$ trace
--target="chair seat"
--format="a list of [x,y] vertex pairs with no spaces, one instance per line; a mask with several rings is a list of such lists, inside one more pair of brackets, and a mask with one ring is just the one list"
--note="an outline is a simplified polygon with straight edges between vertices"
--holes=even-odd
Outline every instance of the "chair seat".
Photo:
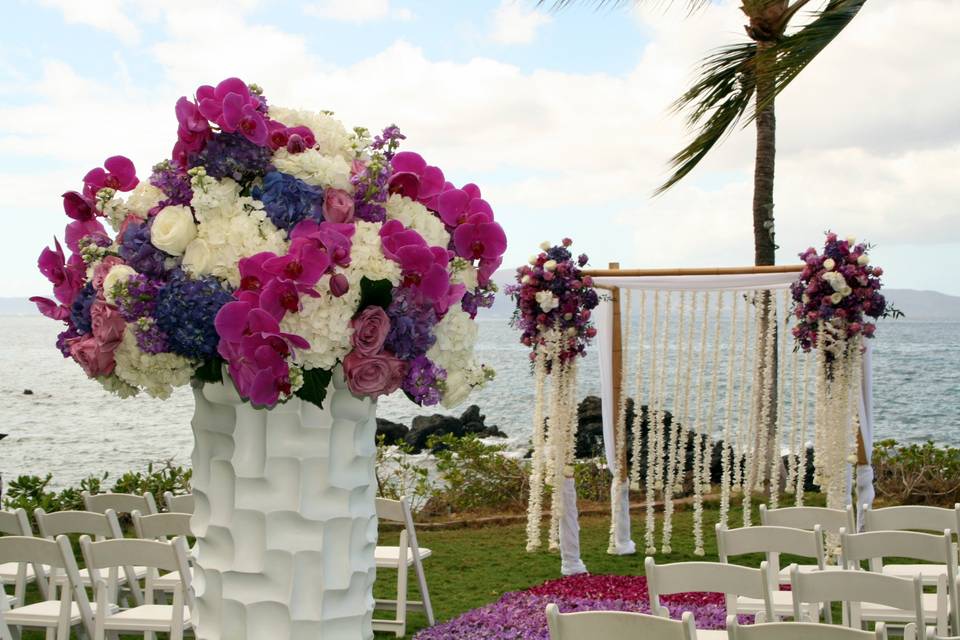
[[[912,622],[917,617],[911,612],[883,605],[864,602],[860,604],[861,618],[866,621]],[[936,622],[938,617],[938,603],[939,593],[923,593],[922,598],[922,604],[924,611],[924,618],[926,622]]]
[[938,564],[891,564],[882,566],[882,573],[891,576],[912,578],[916,575],[920,575],[923,586],[937,586],[940,576],[947,576],[947,570],[946,565]]
[[[11,584],[17,579],[20,563],[14,562],[9,562],[0,564],[0,579],[6,584]],[[27,564],[25,574],[27,583],[31,581],[35,578],[34,568],[31,564]]]
[[[178,588],[182,585],[182,580],[179,571],[173,571],[159,576],[153,583],[154,589],[162,591],[171,591]],[[193,569],[191,567],[190,572],[192,578],[193,573]]]
[[[120,611],[104,619],[104,629],[109,630],[165,631],[170,629],[173,612],[173,605],[151,604],[153,605],[143,605]],[[185,606],[183,614],[185,628],[190,627],[190,612]]]
[[[5,613],[4,618],[8,625],[25,626],[56,626],[59,620],[61,604],[59,600],[47,600],[16,608]],[[71,625],[79,623],[81,618],[77,602],[71,602],[70,609],[70,621]],[[96,605],[91,602],[91,611],[96,612]],[[111,611],[118,610],[114,604],[110,606]]]
[[729,637],[727,631],[723,630],[705,630],[697,629],[696,636],[697,640],[728,640]]
[[[791,591],[774,591],[771,595],[773,613],[777,617],[793,617],[793,599]],[[757,614],[765,611],[765,604],[762,599],[758,599],[739,596],[736,601],[737,613],[742,614]],[[819,617],[819,611],[822,606],[818,604],[808,603],[802,606],[807,608],[811,614],[815,612]]]
[[[395,546],[377,546],[375,550],[375,559],[376,567],[381,568],[396,568],[399,564],[399,547]],[[421,547],[419,549],[420,560],[426,559],[432,555],[432,550]],[[407,566],[412,566],[414,562],[414,555],[412,549],[408,548],[407,557]]]
[[[841,567],[834,565],[827,565],[821,570],[816,564],[803,564],[797,566],[799,572],[805,574],[820,571],[831,571],[840,570]],[[780,584],[784,585],[788,585],[791,583],[790,576],[790,567],[788,566],[781,570],[778,575]]]

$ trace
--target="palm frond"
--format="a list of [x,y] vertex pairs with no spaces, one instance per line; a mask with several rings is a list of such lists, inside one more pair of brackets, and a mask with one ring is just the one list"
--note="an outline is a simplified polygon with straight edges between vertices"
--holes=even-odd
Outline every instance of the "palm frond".
[[675,111],[691,110],[686,119],[689,128],[698,128],[695,138],[683,149],[671,158],[670,164],[674,171],[670,178],[656,190],[657,195],[664,192],[690,173],[715,145],[723,139],[741,120],[751,107],[756,89],[756,77],[753,70],[757,56],[758,47],[753,41],[724,47],[709,56],[703,63],[699,79],[672,105]]
[[[606,7],[613,7],[622,6],[630,4],[651,4],[672,5],[674,0],[537,0],[536,5],[538,6],[550,5],[551,10],[559,10],[578,3],[579,2],[584,4],[591,5],[598,9]],[[697,10],[709,5],[712,0],[685,0],[689,14]]]

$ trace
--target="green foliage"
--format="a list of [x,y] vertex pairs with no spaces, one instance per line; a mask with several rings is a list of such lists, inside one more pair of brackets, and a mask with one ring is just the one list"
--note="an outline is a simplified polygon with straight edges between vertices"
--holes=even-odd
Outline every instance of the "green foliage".
[[894,504],[926,504],[949,507],[960,501],[960,448],[942,447],[931,442],[902,445],[895,440],[889,439],[875,443],[873,458],[875,477],[875,489],[878,499]]
[[320,369],[303,370],[304,384],[295,394],[303,400],[312,403],[321,409],[326,396],[328,386],[332,377],[332,371]]
[[606,467],[599,464],[599,460],[577,460],[574,466],[574,475],[578,499],[593,502],[607,503],[610,499],[611,476]]
[[529,491],[527,466],[524,461],[505,455],[505,445],[487,445],[473,434],[460,438],[448,434],[441,437],[428,438],[427,447],[434,451],[440,486],[426,508],[432,513],[457,513],[495,510],[500,511],[525,511]]
[[379,306],[385,309],[389,306],[392,301],[392,286],[388,279],[376,280],[376,281],[363,277],[360,284],[361,290],[361,295],[359,305],[358,312],[363,310],[369,306]]
[[215,355],[210,359],[205,361],[194,373],[194,377],[201,382],[208,383],[221,383],[223,380],[222,368],[225,362],[220,356]]
[[434,494],[435,490],[430,478],[429,468],[413,457],[412,448],[405,443],[401,443],[392,448],[386,446],[384,442],[385,436],[378,436],[376,466],[376,477],[379,497],[396,500],[405,496],[412,512],[419,513]]
[[141,494],[149,492],[159,499],[167,490],[175,494],[190,493],[190,479],[192,475],[192,470],[179,466],[174,466],[171,461],[166,461],[158,470],[154,470],[153,462],[149,464],[146,472],[128,472],[122,475],[115,483],[111,491],[117,493],[124,493]]

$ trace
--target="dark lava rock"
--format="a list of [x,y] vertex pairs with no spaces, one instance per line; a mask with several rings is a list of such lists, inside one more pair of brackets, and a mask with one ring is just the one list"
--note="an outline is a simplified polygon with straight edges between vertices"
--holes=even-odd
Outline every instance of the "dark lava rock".
[[29,389],[25,389],[23,392],[23,395],[34,395],[34,394],[33,390]]
[[405,438],[409,431],[408,427],[402,424],[393,422],[382,418],[377,418],[377,436],[384,436],[384,443],[387,445],[396,445],[405,441]]
[[495,426],[485,424],[485,416],[481,414],[478,405],[472,405],[459,417],[436,414],[429,416],[419,416],[414,419],[410,429],[404,439],[414,452],[419,452],[426,448],[428,439],[433,436],[443,436],[449,434],[459,437],[463,437],[467,435],[475,435],[479,437],[507,437]]

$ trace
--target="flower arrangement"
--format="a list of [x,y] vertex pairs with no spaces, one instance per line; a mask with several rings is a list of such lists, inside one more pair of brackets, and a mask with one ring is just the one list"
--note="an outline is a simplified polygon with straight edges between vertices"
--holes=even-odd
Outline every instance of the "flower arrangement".
[[221,381],[224,364],[242,397],[267,408],[296,396],[320,406],[333,369],[341,364],[351,392],[373,398],[401,389],[416,404],[454,406],[493,375],[474,358],[477,308],[491,305],[496,286],[490,281],[506,248],[505,234],[474,184],[457,188],[417,153],[397,150],[405,136],[393,125],[374,137],[363,127],[349,131],[328,112],[300,111],[269,105],[260,88],[231,78],[178,100],[175,111],[179,126],[171,157],[155,166],[148,180],[139,181],[132,161],[116,155],[84,176],[82,190],[64,193],[66,251],[58,240],[40,255],[39,268],[53,285],[53,298],[32,298],[44,315],[65,323],[56,345],[106,388],[124,397],[143,391],[161,399],[194,378],[207,382]]
[[[517,305],[511,324],[521,331],[521,342],[536,351],[547,345],[546,332],[555,328],[562,336],[562,343],[556,357],[560,363],[568,362],[576,357],[585,355],[588,344],[597,333],[591,321],[591,312],[599,303],[598,295],[592,287],[592,279],[580,271],[588,263],[588,257],[582,253],[575,261],[569,249],[573,241],[566,237],[559,246],[552,246],[548,241],[541,244],[542,252],[530,258],[529,263],[517,269],[517,284],[507,288]],[[535,360],[536,354],[531,352],[531,360]],[[548,368],[553,365],[551,356]]]
[[791,288],[794,304],[794,314],[798,321],[793,329],[793,333],[800,347],[807,352],[818,346],[817,337],[821,320],[844,326],[847,337],[861,335],[866,338],[873,338],[876,326],[869,319],[900,315],[898,311],[888,306],[884,297],[880,292],[883,269],[870,264],[869,251],[871,245],[856,242],[854,237],[839,239],[835,233],[828,232],[822,254],[812,247],[799,255],[806,267]]

